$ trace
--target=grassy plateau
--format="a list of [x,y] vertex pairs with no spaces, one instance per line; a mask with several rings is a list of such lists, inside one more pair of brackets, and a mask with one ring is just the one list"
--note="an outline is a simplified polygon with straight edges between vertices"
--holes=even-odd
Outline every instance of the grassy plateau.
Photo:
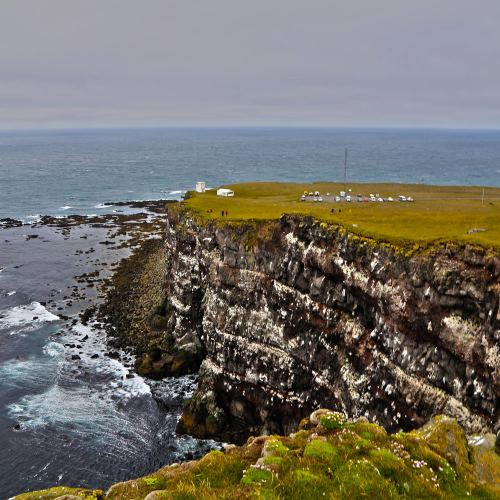
[[[346,189],[351,189],[354,198],[358,193],[367,196],[371,193],[378,193],[382,197],[391,197],[395,199],[400,195],[411,196],[415,201],[411,203],[399,202],[301,202],[300,198],[304,191],[318,191],[324,196],[327,192],[338,194],[344,184],[323,182],[313,183],[289,183],[268,182],[225,185],[236,192],[234,198],[218,197],[215,189],[203,193],[189,192],[184,204],[201,218],[232,221],[277,219],[284,214],[301,214],[311,216],[319,220],[340,225],[357,234],[397,244],[428,244],[439,241],[449,241],[462,244],[467,243],[500,249],[500,188],[485,187],[483,200],[483,187],[446,186],[435,186],[415,184],[348,184]],[[221,215],[221,210],[228,211],[228,217]]]

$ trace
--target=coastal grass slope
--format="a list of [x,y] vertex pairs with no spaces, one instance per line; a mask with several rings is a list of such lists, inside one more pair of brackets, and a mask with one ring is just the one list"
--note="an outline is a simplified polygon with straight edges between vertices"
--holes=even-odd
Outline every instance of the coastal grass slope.
[[287,436],[263,436],[250,438],[245,446],[229,445],[225,452],[213,451],[199,460],[167,466],[146,477],[115,484],[106,492],[98,490],[80,490],[61,487],[19,495],[16,500],[70,500],[96,500],[101,499],[132,500],[275,499],[283,500],[372,498],[385,500],[402,498],[419,499],[440,499],[463,498],[489,499],[500,498],[500,457],[495,451],[495,435],[468,437],[454,419],[442,416],[435,417],[425,426],[415,431],[390,435],[381,427],[363,418],[348,422],[343,414],[325,410],[318,410],[302,421],[300,430]]
[[[339,183],[293,183],[268,182],[235,184],[224,186],[235,191],[234,198],[217,196],[215,189],[203,193],[189,192],[186,198],[185,205],[201,218],[227,220],[274,220],[285,214],[301,214],[311,216],[319,220],[340,225],[356,234],[396,244],[415,244],[425,246],[438,241],[474,244],[486,247],[500,248],[500,188],[487,187],[483,187],[439,186],[412,184],[348,184],[346,189],[351,189],[353,197],[359,193],[367,196],[371,193],[377,193],[382,197],[396,197],[403,195],[412,197],[415,201],[411,203],[399,202],[301,202],[300,198],[304,191],[318,191],[323,195],[328,192],[338,194],[345,186]],[[222,216],[221,212],[227,210],[228,216]]]

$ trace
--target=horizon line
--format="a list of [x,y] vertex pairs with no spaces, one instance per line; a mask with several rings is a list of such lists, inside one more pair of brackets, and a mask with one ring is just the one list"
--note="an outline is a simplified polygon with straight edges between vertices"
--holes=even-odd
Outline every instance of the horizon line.
[[174,125],[130,125],[77,126],[18,127],[12,128],[6,128],[0,127],[0,133],[11,132],[60,132],[83,131],[138,130],[148,130],[199,129],[309,129],[352,130],[385,130],[418,131],[457,131],[500,132],[500,126],[496,127],[468,127],[446,126],[420,126],[398,125],[386,125],[382,126],[372,125],[345,125],[303,124],[235,124],[221,125],[223,124],[185,125],[180,124]]

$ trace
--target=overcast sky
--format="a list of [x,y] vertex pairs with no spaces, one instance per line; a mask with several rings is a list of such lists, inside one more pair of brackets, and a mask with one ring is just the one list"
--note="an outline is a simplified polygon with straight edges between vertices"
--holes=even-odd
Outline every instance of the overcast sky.
[[475,127],[500,128],[500,0],[0,0],[0,128],[193,125],[286,125]]

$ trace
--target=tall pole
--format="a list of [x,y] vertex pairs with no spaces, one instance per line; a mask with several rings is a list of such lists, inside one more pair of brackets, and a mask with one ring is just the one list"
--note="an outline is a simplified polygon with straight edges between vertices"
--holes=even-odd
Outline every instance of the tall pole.
[[483,187],[482,192],[482,205],[484,205],[484,197],[485,191]]
[[346,186],[347,168],[347,162],[348,150],[349,149],[345,148],[345,153],[344,170],[344,193],[346,190]]

